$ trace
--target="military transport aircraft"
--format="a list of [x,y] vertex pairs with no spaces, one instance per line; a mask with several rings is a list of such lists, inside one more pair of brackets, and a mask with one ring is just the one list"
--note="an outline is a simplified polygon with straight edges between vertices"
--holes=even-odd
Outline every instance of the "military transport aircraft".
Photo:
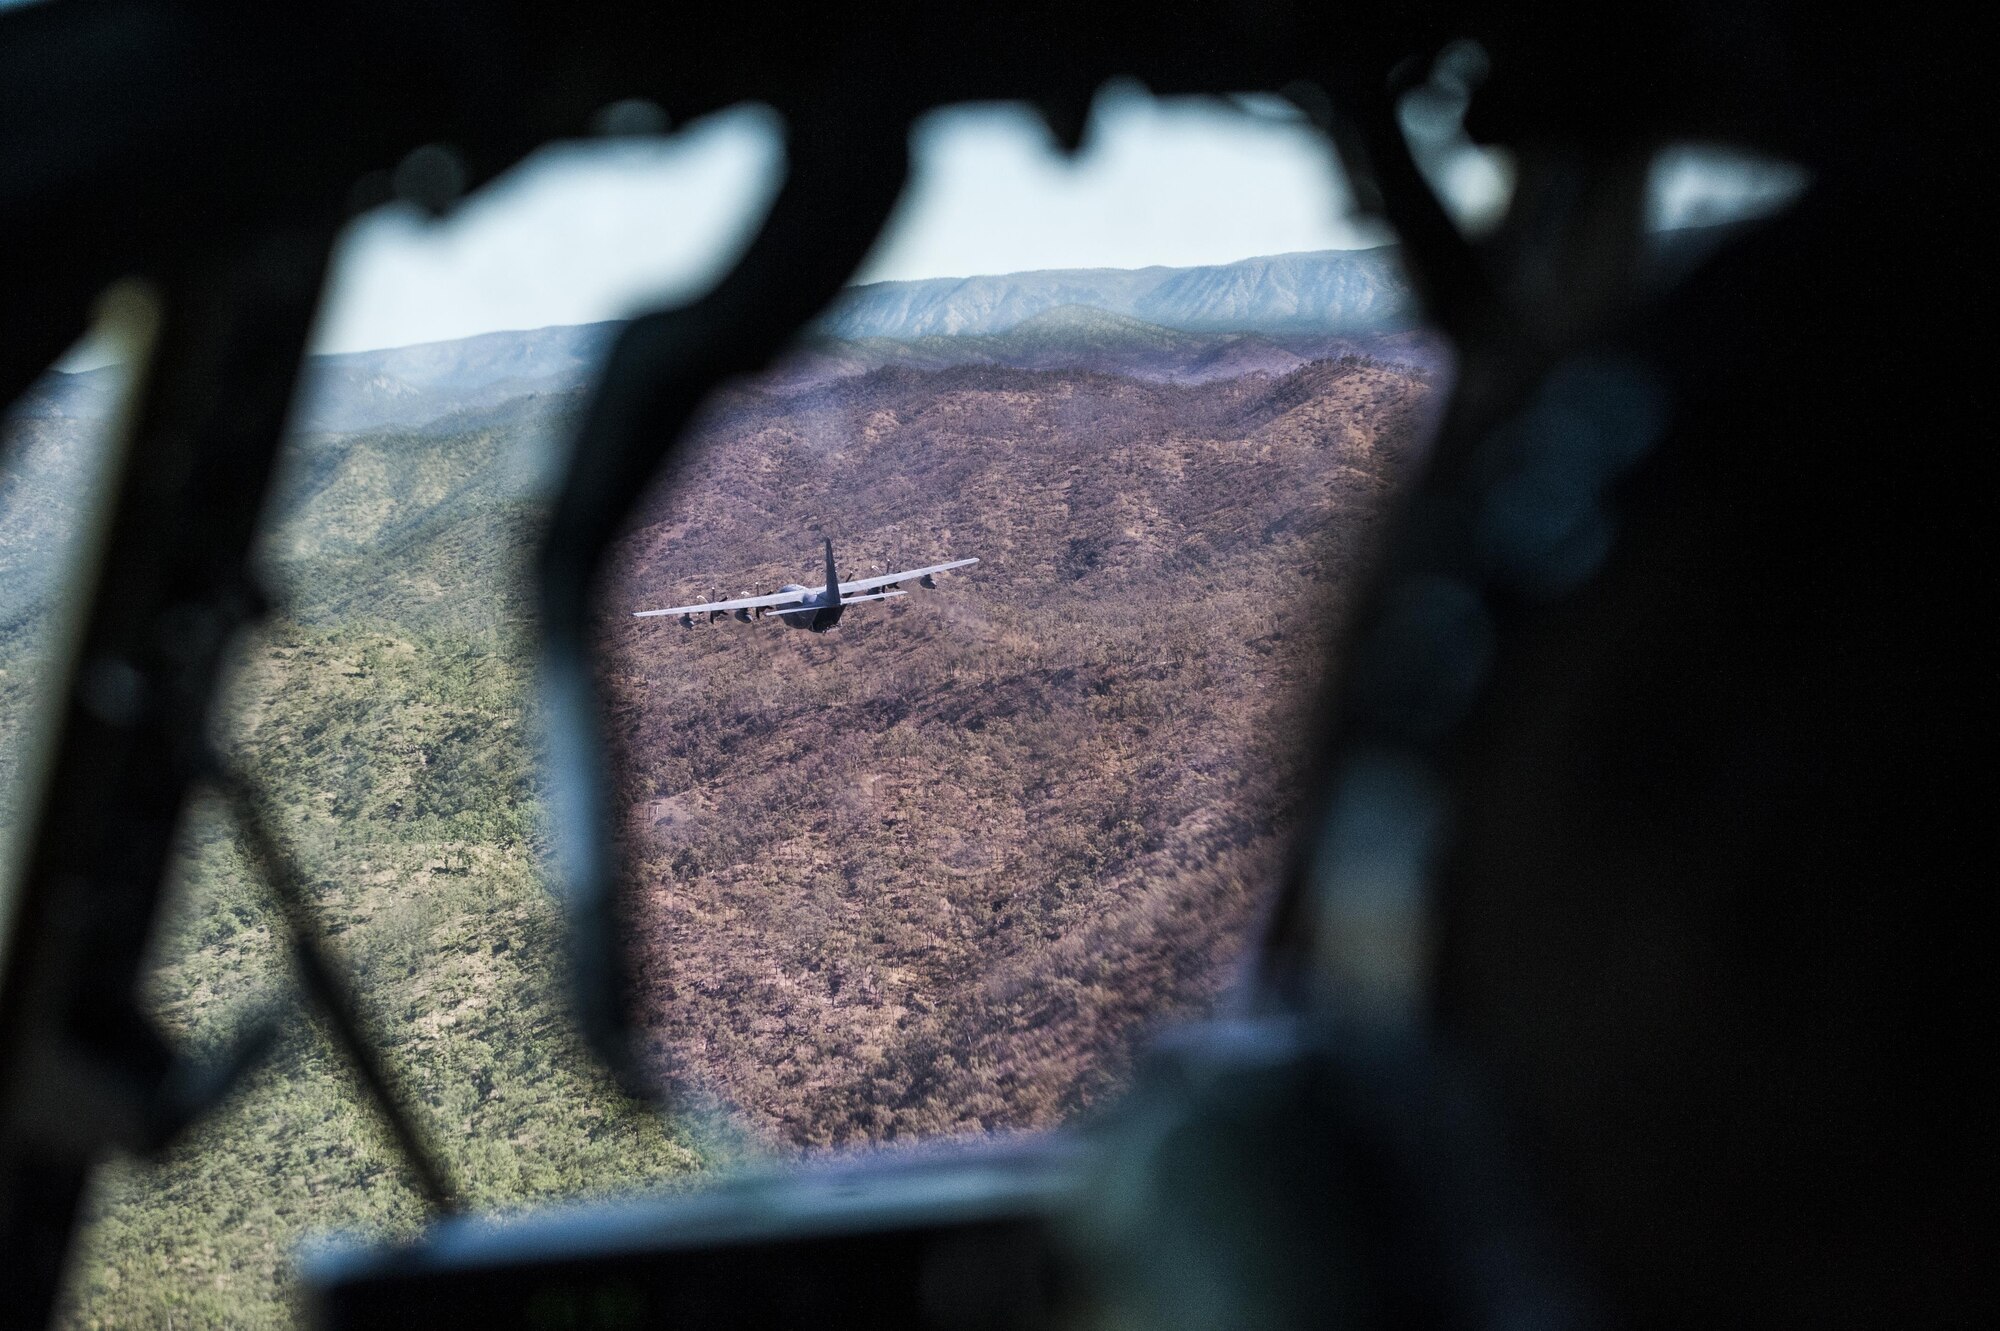
[[824,544],[826,583],[816,589],[790,584],[768,595],[635,612],[634,617],[676,616],[683,627],[693,627],[697,616],[705,615],[710,623],[729,615],[743,622],[774,615],[781,617],[789,626],[819,633],[835,627],[847,605],[889,599],[907,594],[899,584],[913,578],[922,587],[935,588],[934,575],[979,563],[977,557],[846,582],[838,581],[830,538]]

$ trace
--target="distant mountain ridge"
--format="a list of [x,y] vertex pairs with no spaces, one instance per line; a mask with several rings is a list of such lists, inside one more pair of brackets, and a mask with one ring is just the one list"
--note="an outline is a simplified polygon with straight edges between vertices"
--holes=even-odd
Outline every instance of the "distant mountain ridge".
[[[449,416],[486,410],[521,397],[573,390],[587,384],[623,325],[620,321],[493,332],[455,340],[375,350],[309,356],[297,428],[310,432],[355,433],[395,428],[412,429]],[[116,406],[124,379],[123,366],[109,365],[79,372],[51,371],[15,403],[7,416],[22,420],[102,421]]]
[[[1304,252],[1189,268],[1079,269],[871,284],[848,289],[806,336],[819,378],[840,365],[855,373],[899,360],[922,365],[975,363],[1032,368],[1083,367],[1156,379],[1203,380],[1259,370],[1282,374],[1306,360],[1356,349],[1351,338],[1406,337],[1417,325],[1416,305],[1392,246],[1366,250]],[[488,333],[451,341],[311,357],[296,427],[311,432],[353,433],[421,425],[531,395],[568,391],[586,383],[623,324],[612,322]],[[122,370],[106,367],[77,374],[51,373],[15,407],[18,417],[101,420],[115,403]]]
[[[1298,252],[1195,267],[1070,269],[876,283],[848,288],[807,333],[771,382],[798,388],[896,363],[923,368],[974,363],[1027,369],[1080,368],[1162,381],[1203,382],[1250,373],[1285,374],[1304,362],[1356,354],[1434,368],[1446,359],[1442,343],[1426,330],[1395,245],[1369,249]],[[453,341],[311,357],[296,429],[347,434],[391,428],[409,430],[525,397],[576,390],[587,383],[623,323],[610,322],[488,333]],[[101,421],[116,404],[123,371],[111,365],[79,374],[52,372],[12,406],[14,420]],[[1655,288],[1671,285],[1748,224],[1727,224],[1650,233]]]
[[1095,372],[1154,382],[1203,383],[1255,374],[1280,377],[1310,362],[1353,356],[1429,369],[1440,368],[1446,356],[1442,342],[1426,331],[1363,333],[1256,331],[1199,332],[1172,328],[1088,306],[1064,305],[1030,316],[1004,332],[925,336],[903,339],[875,337],[846,340],[821,335],[807,340],[760,381],[777,392],[799,391],[840,378],[893,366],[919,370],[964,366]]
[[609,321],[590,324],[495,332],[445,342],[311,357],[308,370],[309,384],[301,422],[306,429],[344,433],[399,426],[409,427],[453,413],[484,409],[530,394],[567,391],[587,383],[623,324]]
[[1417,323],[1417,306],[1393,245],[1370,249],[1314,251],[1256,257],[1230,263],[1181,268],[1047,270],[1000,275],[874,283],[846,290],[819,323],[820,332],[846,339],[1002,334],[1037,316],[1065,306],[1081,306],[1189,332],[1301,332],[1343,334],[1401,331]]

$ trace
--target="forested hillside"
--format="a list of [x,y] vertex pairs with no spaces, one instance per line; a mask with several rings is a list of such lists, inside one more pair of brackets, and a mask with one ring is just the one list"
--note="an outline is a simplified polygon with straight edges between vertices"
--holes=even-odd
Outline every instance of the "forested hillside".
[[[552,449],[577,401],[574,394],[417,430],[297,439],[283,488],[286,520],[272,535],[268,568],[282,611],[246,643],[218,727],[224,745],[264,786],[305,869],[332,946],[358,979],[371,1029],[413,1094],[424,1123],[477,1208],[646,1186],[676,1186],[728,1148],[697,1143],[701,1125],[623,1103],[579,1046],[564,1012],[560,921],[543,874],[529,699],[529,636],[519,572],[541,510],[538,455]],[[121,1327],[290,1325],[285,1271],[308,1235],[345,1227],[406,1233],[421,1221],[420,1206],[343,1061],[315,1031],[301,1029],[225,1108],[152,1164],[115,1163],[101,1175],[73,1282],[71,1325]],[[194,1051],[214,1050],[249,1019],[292,993],[275,914],[215,808],[190,817],[168,920],[157,938],[147,998],[164,1026]],[[0,776],[11,791],[33,708],[44,695],[51,585],[15,580],[15,619],[0,632]],[[48,520],[0,528],[0,559],[29,560],[26,542],[48,540]],[[51,446],[52,424],[14,425],[7,460]],[[32,465],[10,473],[35,513],[50,473]],[[89,451],[93,438],[73,429],[60,442],[71,453]]]
[[608,614],[603,631],[627,796],[633,926],[661,1070],[684,1084],[719,1092],[778,1143],[831,1144],[1056,1123],[1116,1087],[1145,1033],[1209,1005],[1237,962],[1287,849],[1306,722],[1333,628],[1391,483],[1419,444],[1429,381],[1421,371],[1352,358],[1199,386],[1068,371],[887,369],[805,394],[737,393],[715,413],[675,486],[656,497],[627,547],[612,600],[625,610],[821,579],[808,572],[821,534],[834,538],[846,577],[975,555],[980,565],[897,602],[857,606],[824,638],[732,619],[693,628]]
[[[1116,1087],[1143,1033],[1211,1002],[1240,951],[1285,845],[1300,716],[1384,494],[1421,436],[1431,372],[1389,359],[1288,360],[1231,333],[1197,346],[1088,319],[1105,337],[1032,369],[910,348],[829,379],[787,373],[722,395],[672,488],[647,497],[605,590],[601,628],[632,865],[631,920],[660,1068],[685,1094],[672,1120],[621,1102],[581,1049],[563,1011],[560,922],[546,874],[530,700],[530,611],[521,575],[582,390],[560,385],[574,339],[544,338],[508,365],[554,366],[557,377],[497,403],[485,372],[459,397],[442,351],[402,379],[393,358],[331,391],[369,396],[423,380],[419,419],[295,438],[264,560],[279,612],[241,646],[217,738],[263,784],[304,867],[324,929],[361,984],[369,1022],[474,1207],[689,1181],[737,1153],[1052,1123]],[[283,1325],[288,1263],[308,1235],[345,1226],[404,1233],[421,1220],[415,1198],[337,1054],[302,1028],[227,1106],[153,1163],[108,1166],[92,1200],[68,1317],[73,1326]],[[80,480],[103,419],[97,383],[59,383],[7,425],[0,520],[0,787],[12,792],[50,666],[50,609],[69,595],[59,537],[79,524]],[[274,913],[215,809],[193,812],[146,996],[165,1029],[208,1051],[291,991]],[[971,554],[983,563],[932,592],[859,608],[824,638],[734,621],[687,631],[630,609],[812,578],[819,533],[835,538],[845,576]],[[1171,367],[1242,353],[1238,372],[1178,376]],[[1045,358],[1061,320],[1014,339]]]

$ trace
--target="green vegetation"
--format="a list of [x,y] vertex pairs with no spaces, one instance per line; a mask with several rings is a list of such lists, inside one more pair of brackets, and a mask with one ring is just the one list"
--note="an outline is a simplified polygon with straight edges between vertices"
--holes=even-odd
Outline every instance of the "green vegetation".
[[[535,512],[526,448],[552,435],[548,412],[531,409],[500,426],[463,421],[422,434],[300,441],[286,490],[289,519],[271,540],[273,577],[287,610],[245,643],[217,729],[222,742],[264,787],[301,864],[332,947],[354,976],[372,1032],[473,1207],[502,1209],[535,1200],[673,1184],[726,1150],[621,1099],[580,1047],[564,1015],[560,919],[543,874],[527,700],[529,653],[517,572]],[[75,1263],[68,1323],[78,1327],[288,1325],[287,1272],[302,1240],[330,1229],[405,1234],[422,1221],[420,1203],[342,1057],[317,1029],[295,1022],[292,1035],[225,1107],[152,1162],[119,1161],[101,1171]],[[188,820],[168,915],[157,935],[146,997],[165,1027],[194,1052],[217,1050],[243,1022],[292,994],[278,917],[217,807],[198,806]],[[0,743],[7,791],[42,684],[46,616],[31,603],[0,628]]]

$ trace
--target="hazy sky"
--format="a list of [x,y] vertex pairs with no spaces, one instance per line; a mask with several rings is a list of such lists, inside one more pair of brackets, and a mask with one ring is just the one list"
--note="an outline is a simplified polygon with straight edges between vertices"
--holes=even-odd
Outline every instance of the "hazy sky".
[[[1189,265],[1297,250],[1362,246],[1387,239],[1349,220],[1346,193],[1318,140],[1294,121],[1198,101],[1159,101],[1133,91],[1100,97],[1086,148],[1074,161],[1059,156],[1033,113],[1016,106],[973,106],[935,113],[914,132],[914,176],[899,213],[857,281],[996,273],[1047,267]],[[782,152],[778,127],[770,113],[749,106],[709,117],[667,140],[611,140],[546,149],[436,224],[400,207],[381,210],[354,225],[343,248],[318,340],[322,350],[346,350],[445,339],[497,328],[523,328],[619,317],[655,302],[689,297],[710,283],[741,247],[774,188]]]
[[[914,173],[900,210],[856,281],[999,273],[1052,267],[1204,264],[1291,251],[1376,245],[1391,237],[1352,217],[1345,184],[1319,138],[1276,100],[1153,99],[1134,87],[1114,87],[1098,98],[1083,152],[1065,160],[1031,111],[1012,105],[966,106],[933,113],[913,131]],[[400,205],[377,210],[352,224],[338,256],[315,343],[320,351],[345,351],[444,340],[486,331],[607,320],[694,295],[716,279],[740,250],[770,199],[782,161],[781,132],[771,112],[747,105],[708,117],[667,138],[605,139],[546,148],[436,222]],[[1657,173],[1652,221],[1664,225],[1760,208],[1798,182],[1742,160],[1681,154]],[[1433,176],[1464,219],[1496,215],[1508,188],[1504,164],[1464,146],[1434,162]],[[86,346],[65,362],[70,369],[103,361]]]

